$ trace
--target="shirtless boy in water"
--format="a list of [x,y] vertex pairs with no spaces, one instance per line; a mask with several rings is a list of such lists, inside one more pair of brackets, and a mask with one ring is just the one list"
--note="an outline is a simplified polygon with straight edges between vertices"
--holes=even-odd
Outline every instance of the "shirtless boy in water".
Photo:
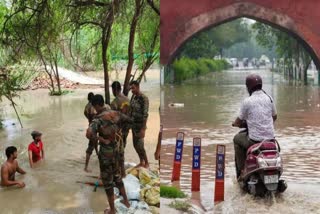
[[21,181],[15,181],[15,173],[18,172],[21,174],[25,174],[26,172],[22,169],[20,168],[16,159],[17,157],[17,148],[13,146],[9,146],[11,147],[7,147],[6,152],[7,160],[1,167],[1,186],[11,186],[16,185],[21,188],[25,187],[25,183]]

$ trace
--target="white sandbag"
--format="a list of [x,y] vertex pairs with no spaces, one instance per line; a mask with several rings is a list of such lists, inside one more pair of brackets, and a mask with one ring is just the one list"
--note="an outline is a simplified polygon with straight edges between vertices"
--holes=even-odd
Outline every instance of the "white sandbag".
[[122,197],[119,198],[114,201],[114,204],[116,211],[117,214],[124,214],[129,213],[129,208],[127,208],[122,202],[121,204]]
[[124,185],[128,199],[129,200],[140,200],[140,189],[141,191],[139,180],[134,176],[130,174],[128,174],[123,180]]
[[142,201],[129,201],[130,205],[130,208],[127,208],[122,202],[121,204],[122,197],[121,197],[117,199],[116,199],[114,203],[115,203],[115,208],[117,212],[117,214],[151,214],[151,212],[149,208],[148,204]]
[[147,203],[143,201],[140,201],[137,205],[136,209],[137,208],[139,210],[149,210],[149,207]]

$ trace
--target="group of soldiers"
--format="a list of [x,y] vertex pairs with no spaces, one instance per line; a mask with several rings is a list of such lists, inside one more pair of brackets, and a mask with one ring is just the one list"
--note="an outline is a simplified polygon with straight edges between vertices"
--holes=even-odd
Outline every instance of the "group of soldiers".
[[[114,185],[118,188],[123,199],[122,203],[129,207],[129,204],[122,179],[125,175],[124,165],[126,141],[128,134],[130,128],[132,131],[133,144],[141,162],[136,166],[148,168],[149,164],[144,146],[144,139],[148,114],[149,102],[147,97],[140,91],[139,82],[133,80],[130,84],[132,95],[131,100],[121,93],[121,85],[118,81],[112,82],[112,92],[115,97],[110,106],[105,103],[102,95],[90,93],[88,95],[88,104],[86,105],[84,113],[89,122],[89,127],[85,136],[90,140],[86,152],[86,160],[84,170],[88,172],[88,162],[94,149],[99,157],[100,173],[101,179],[105,189],[110,207],[109,213],[115,213],[114,202]],[[98,152],[98,143],[100,147]]]

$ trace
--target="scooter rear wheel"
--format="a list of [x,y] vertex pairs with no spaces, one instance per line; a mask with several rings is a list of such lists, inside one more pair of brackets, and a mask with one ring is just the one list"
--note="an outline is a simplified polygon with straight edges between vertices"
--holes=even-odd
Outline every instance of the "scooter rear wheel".
[[267,192],[267,190],[263,183],[260,181],[256,184],[256,192],[255,196],[264,197]]

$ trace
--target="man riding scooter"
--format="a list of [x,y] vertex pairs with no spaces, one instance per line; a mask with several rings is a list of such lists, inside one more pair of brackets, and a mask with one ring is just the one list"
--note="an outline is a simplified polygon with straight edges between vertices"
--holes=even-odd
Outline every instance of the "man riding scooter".
[[236,119],[232,124],[232,126],[242,128],[245,122],[248,128],[248,132],[241,132],[236,135],[233,140],[234,141],[235,157],[237,178],[240,180],[241,172],[244,168],[246,157],[246,153],[248,148],[254,144],[261,142],[261,141],[274,139],[274,127],[273,123],[277,118],[277,114],[275,105],[272,98],[262,90],[262,80],[260,76],[256,74],[251,74],[246,77],[246,85],[248,92],[250,96],[246,98],[243,102],[241,106],[239,115]]

